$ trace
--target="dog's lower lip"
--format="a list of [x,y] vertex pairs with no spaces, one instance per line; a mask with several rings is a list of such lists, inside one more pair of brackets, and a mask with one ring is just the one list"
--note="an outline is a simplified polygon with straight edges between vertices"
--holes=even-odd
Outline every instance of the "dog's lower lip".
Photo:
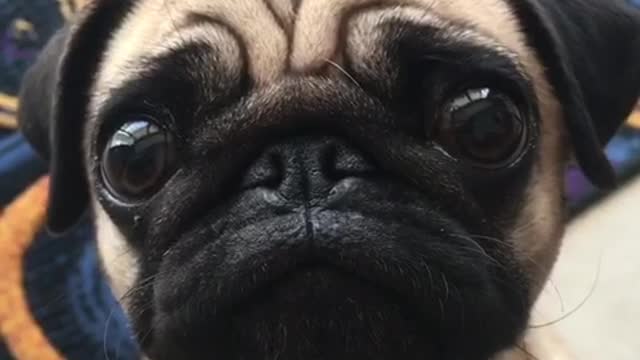
[[[368,279],[360,274],[332,264],[327,262],[315,261],[310,261],[289,270],[277,277],[256,287],[253,291],[244,298],[234,300],[230,299],[231,306],[235,309],[241,309],[252,304],[258,299],[265,299],[265,295],[272,294],[286,288],[298,287],[303,293],[313,287],[317,290],[324,291],[331,291],[331,279],[339,278],[343,281],[358,285],[382,293],[393,293],[393,291],[385,286],[385,284]],[[284,301],[294,301],[295,299],[289,298]],[[324,283],[320,284],[316,281],[323,281]]]
[[[237,327],[246,328],[246,324],[263,324],[264,318],[276,318],[283,327],[270,330],[275,332],[292,326],[290,321],[304,322],[310,319],[332,322],[346,321],[359,331],[350,335],[367,339],[367,326],[381,326],[391,333],[393,328],[398,333],[406,334],[417,342],[417,332],[424,335],[420,347],[420,351],[435,351],[435,334],[415,324],[431,324],[427,322],[415,322],[415,309],[379,284],[363,281],[357,274],[347,273],[334,266],[319,262],[311,262],[299,266],[254,290],[250,296],[235,300],[217,318],[200,317],[194,322],[182,323],[181,327],[176,327],[176,322],[163,324],[170,326],[164,328],[163,334],[147,345],[160,354],[164,353],[167,342],[178,341],[172,350],[177,354],[183,354],[185,345],[199,349],[204,346],[202,353],[210,350],[207,346],[220,347],[224,348],[225,344],[210,345],[212,338],[237,331]],[[370,323],[371,319],[383,322],[375,316],[384,317],[388,312],[402,317],[392,319],[393,327],[386,323]],[[360,309],[357,316],[352,309]],[[310,332],[307,336],[315,336],[316,332]],[[430,356],[424,358],[435,359],[440,357]],[[321,333],[330,328],[320,328]],[[335,316],[342,313],[345,317]],[[201,329],[194,333],[193,329]]]
[[305,297],[323,295],[319,293],[331,291],[334,284],[335,279],[371,289],[373,291],[384,293],[388,292],[383,285],[374,283],[366,280],[357,274],[351,273],[343,270],[330,264],[318,262],[310,262],[292,269],[281,276],[259,286],[248,296],[243,299],[236,299],[231,306],[235,311],[242,311],[274,297],[279,298],[278,300],[290,303],[295,306],[300,299]]
[[[384,282],[373,273],[360,273],[336,262],[324,261],[313,256],[305,259],[299,258],[295,265],[277,272],[268,274],[266,279],[255,284],[249,289],[241,294],[227,296],[223,295],[216,299],[216,311],[213,318],[207,321],[212,321],[221,316],[225,318],[248,310],[255,306],[262,305],[261,302],[273,297],[278,297],[278,293],[282,294],[284,290],[289,290],[279,301],[291,302],[294,306],[296,299],[308,295],[309,291],[319,291],[328,292],[332,291],[331,279],[340,278],[341,281],[357,284],[358,287],[364,287],[381,294],[390,295],[409,306],[411,302],[408,295],[400,293]],[[300,292],[292,296],[296,287]],[[324,284],[317,284],[321,278]]]

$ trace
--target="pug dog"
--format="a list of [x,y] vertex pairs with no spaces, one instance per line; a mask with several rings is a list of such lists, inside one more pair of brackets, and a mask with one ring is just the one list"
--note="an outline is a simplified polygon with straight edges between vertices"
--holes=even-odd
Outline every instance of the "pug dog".
[[605,189],[615,185],[614,173],[602,149],[633,108],[640,92],[640,11],[620,0],[95,0],[53,38],[24,79],[19,120],[25,136],[49,162],[51,181],[48,227],[53,233],[65,233],[87,214],[95,223],[102,267],[129,318],[144,355],[150,359],[429,359],[448,360],[554,358],[559,354],[533,355],[540,341],[528,338],[531,310],[558,255],[565,224],[564,171],[575,160],[594,184]]

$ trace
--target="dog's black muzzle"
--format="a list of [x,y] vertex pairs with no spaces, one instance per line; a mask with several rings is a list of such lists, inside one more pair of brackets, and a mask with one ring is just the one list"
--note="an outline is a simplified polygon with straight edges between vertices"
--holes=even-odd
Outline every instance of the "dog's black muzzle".
[[229,195],[224,206],[214,206],[163,255],[150,296],[152,314],[135,323],[142,342],[154,359],[186,358],[253,359],[485,359],[496,351],[513,344],[525,323],[527,305],[513,290],[516,279],[459,224],[446,215],[447,204],[435,203],[422,193],[385,175],[366,155],[338,137],[297,137],[286,142],[270,146],[247,168],[237,186],[237,193]]

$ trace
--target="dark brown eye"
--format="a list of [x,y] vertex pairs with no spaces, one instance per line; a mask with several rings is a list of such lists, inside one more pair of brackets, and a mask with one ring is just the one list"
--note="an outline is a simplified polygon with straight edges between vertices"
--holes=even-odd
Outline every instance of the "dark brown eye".
[[137,198],[147,196],[160,185],[175,169],[176,155],[175,145],[171,133],[157,125],[153,120],[146,118],[142,118],[124,124],[111,136],[104,151],[101,164],[103,176],[109,189],[120,197]]
[[526,143],[527,127],[516,105],[507,97],[499,93],[495,93],[487,88],[469,90],[449,102],[445,108],[435,134],[437,142],[441,144],[447,152],[456,157],[470,162],[476,166],[493,169],[508,166],[522,154]]

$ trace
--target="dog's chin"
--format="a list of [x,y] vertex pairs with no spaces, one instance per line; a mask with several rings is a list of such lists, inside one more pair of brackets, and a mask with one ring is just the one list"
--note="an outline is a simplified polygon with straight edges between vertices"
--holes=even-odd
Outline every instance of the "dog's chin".
[[440,359],[434,334],[422,325],[418,314],[399,297],[374,284],[331,267],[321,266],[309,266],[287,276],[256,294],[248,301],[234,305],[228,315],[218,317],[216,325],[193,332],[186,329],[171,329],[171,325],[163,327],[165,332],[157,334],[158,338],[148,355],[153,359],[353,359]]

